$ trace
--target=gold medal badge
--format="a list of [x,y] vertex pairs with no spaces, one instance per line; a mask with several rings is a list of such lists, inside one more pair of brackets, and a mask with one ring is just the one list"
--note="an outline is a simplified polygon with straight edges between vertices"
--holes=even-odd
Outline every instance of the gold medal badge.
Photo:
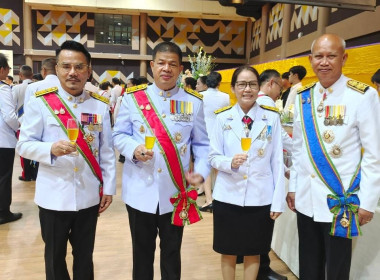
[[180,143],[182,139],[182,134],[180,132],[176,132],[174,135],[174,139],[176,143]]
[[144,134],[145,132],[145,128],[142,124],[139,129],[140,133]]
[[323,140],[327,143],[332,143],[334,141],[335,137],[334,132],[331,130],[325,130],[323,133]]
[[338,145],[333,145],[333,146],[330,150],[329,154],[334,158],[338,158],[341,157],[342,153],[342,150],[340,146]]
[[86,133],[84,136],[85,141],[90,145],[91,145],[95,138],[94,134],[90,133]]
[[265,151],[263,148],[260,148],[257,153],[258,156],[260,157],[264,157]]
[[187,213],[186,209],[182,209],[180,213],[179,214],[180,219],[184,220],[188,218],[188,211]]
[[340,220],[340,225],[341,223],[342,227],[347,228],[350,224],[349,220],[348,220],[345,212],[344,210],[343,216]]
[[185,156],[185,155],[187,151],[187,146],[185,143],[182,147],[181,145],[180,152],[181,156]]
[[88,130],[90,131],[94,131],[94,126],[91,122],[88,126]]

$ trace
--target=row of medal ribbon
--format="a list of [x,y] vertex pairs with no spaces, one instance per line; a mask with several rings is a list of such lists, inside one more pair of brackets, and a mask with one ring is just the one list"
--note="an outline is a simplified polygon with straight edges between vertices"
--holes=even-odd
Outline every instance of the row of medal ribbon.
[[102,116],[101,114],[83,113],[81,115],[81,121],[82,125],[87,125],[88,130],[91,131],[97,131],[101,132],[102,130]]
[[326,126],[330,126],[343,125],[345,116],[346,114],[346,106],[344,105],[330,105],[324,107],[325,114],[324,125]]
[[170,108],[171,120],[175,121],[192,122],[193,120],[193,103],[189,101],[170,100]]

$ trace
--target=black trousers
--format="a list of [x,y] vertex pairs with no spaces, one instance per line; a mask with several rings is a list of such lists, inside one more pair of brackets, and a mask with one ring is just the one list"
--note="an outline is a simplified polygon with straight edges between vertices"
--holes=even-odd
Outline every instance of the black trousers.
[[38,169],[38,162],[32,161],[32,160],[21,157],[20,156],[21,166],[23,170],[21,175],[24,179],[29,180],[36,180]]
[[160,238],[160,258],[161,280],[179,280],[181,277],[181,248],[183,233],[183,227],[175,226],[171,224],[171,217],[172,213],[168,213],[163,215],[159,215],[158,211],[154,214],[143,212],[126,205],[129,216],[129,221],[132,239],[133,249],[133,280],[153,280],[154,276],[154,271],[153,267],[157,233]]
[[42,238],[45,244],[45,268],[47,280],[69,280],[70,278],[67,268],[66,260],[67,246],[69,240],[72,247],[73,261],[73,280],[94,280],[93,261],[93,254],[97,221],[99,205],[78,211],[55,211],[46,209],[39,207],[39,212]]
[[352,248],[352,240],[340,237],[336,237],[329,235],[331,223],[314,222],[312,218],[297,212],[297,220],[299,240],[299,253],[300,275],[300,280],[348,280],[350,271]]
[[15,148],[0,148],[0,206],[0,216],[3,215],[9,214],[10,210],[10,206],[12,201],[12,182],[13,168],[15,153]]

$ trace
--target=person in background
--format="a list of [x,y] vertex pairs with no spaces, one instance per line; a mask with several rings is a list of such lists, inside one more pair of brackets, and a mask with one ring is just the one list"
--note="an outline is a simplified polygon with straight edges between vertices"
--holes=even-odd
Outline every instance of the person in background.
[[44,79],[41,73],[35,73],[37,74],[33,74],[32,79],[33,82],[42,81]]
[[[207,131],[208,135],[211,135],[216,117],[215,111],[219,109],[230,105],[230,99],[229,95],[225,93],[218,90],[219,87],[222,80],[221,74],[217,72],[211,72],[207,77],[206,82],[207,88],[208,89],[202,92],[203,96],[203,108],[205,119]],[[204,204],[200,209],[200,211],[207,212],[212,212],[212,183],[215,179],[217,171],[213,169],[210,174],[206,179],[204,183],[199,187],[198,194],[200,195],[205,194],[206,200]]]
[[15,148],[17,140],[16,135],[19,125],[15,109],[16,109],[13,99],[11,88],[7,83],[3,82],[9,73],[10,68],[7,57],[4,54],[0,53],[0,154],[1,158],[0,163],[0,224],[3,224],[18,220],[22,217],[22,213],[12,213],[10,210],[12,199],[12,182],[13,168],[15,153]]
[[43,78],[43,80],[41,81],[35,82],[28,85],[25,92],[24,103],[24,111],[26,111],[28,107],[28,102],[31,96],[33,96],[37,91],[51,87],[55,87],[59,85],[59,80],[57,76],[56,75],[56,68],[55,70],[56,63],[56,59],[55,57],[53,58],[48,58],[43,60],[41,64],[41,72],[40,72]]
[[[209,145],[203,113],[202,100],[202,95],[194,91],[187,91],[176,86],[178,78],[183,69],[182,60],[182,52],[178,45],[171,42],[163,42],[156,45],[152,52],[153,59],[150,63],[154,80],[153,85],[141,85],[128,91],[123,98],[120,110],[114,127],[113,136],[115,146],[126,158],[123,169],[122,188],[122,198],[127,208],[133,248],[133,280],[153,280],[153,268],[157,234],[160,239],[160,257],[161,279],[181,279],[181,246],[183,234],[183,226],[187,223],[195,222],[200,219],[195,201],[188,196],[196,199],[196,190],[190,186],[197,186],[206,178],[210,170],[206,156],[209,149]],[[190,150],[192,148],[195,160],[193,172],[189,173],[190,159]],[[144,139],[150,140],[153,135],[157,144],[152,147]]]
[[[82,44],[75,41],[65,41],[56,52],[57,61],[56,70],[60,82],[56,87],[40,90],[30,99],[21,128],[17,151],[20,155],[40,162],[39,171],[36,183],[35,203],[38,204],[42,238],[45,244],[45,271],[47,280],[64,279],[70,279],[66,261],[67,244],[70,240],[73,258],[73,279],[94,279],[93,256],[96,228],[99,214],[103,213],[112,203],[112,195],[116,193],[115,172],[115,154],[113,150],[111,128],[109,119],[108,100],[96,94],[84,90],[85,84],[91,74],[91,55]],[[70,119],[76,121],[80,129],[75,143],[73,138],[69,139],[68,123]]]
[[289,77],[290,73],[288,72],[286,72],[281,75],[282,81],[282,83],[283,89],[281,93],[280,98],[283,101],[282,106],[284,109],[286,105],[286,103],[290,92],[291,86],[291,82],[290,84]]
[[[16,106],[16,110],[19,123],[22,124],[24,112],[24,107],[25,93],[28,85],[32,83],[33,74],[31,66],[26,65],[21,66],[19,76],[22,83],[13,87],[12,88],[12,92],[14,103]],[[22,170],[22,174],[18,178],[19,180],[24,181],[35,181],[37,176],[38,164],[26,158],[20,157],[20,159]]]
[[14,78],[12,76],[8,75],[5,77],[6,78],[2,80],[6,81],[4,82],[10,86],[14,86],[13,85]]
[[112,87],[111,92],[110,104],[113,112],[116,104],[116,102],[118,98],[121,94],[123,90],[123,89],[121,86],[121,82],[119,78],[115,77],[113,77],[111,83]]
[[139,76],[137,79],[137,85],[148,84],[150,84],[147,78],[148,77],[143,76]]
[[186,77],[184,80],[184,87],[187,88],[191,89],[192,90],[196,90],[196,86],[197,82],[193,77]]
[[380,94],[380,69],[378,69],[371,78],[371,82],[375,85],[379,94]]
[[289,81],[292,85],[291,89],[290,90],[286,104],[284,108],[284,112],[287,113],[289,110],[290,105],[294,104],[298,89],[302,88],[302,81],[303,79],[306,75],[306,68],[300,65],[296,65],[298,66],[294,66],[289,69]]
[[345,50],[346,43],[340,36],[333,34],[324,34],[316,39],[312,44],[309,58],[312,68],[318,79],[317,83],[309,84],[300,90],[295,103],[293,135],[293,156],[287,200],[289,208],[297,213],[297,221],[299,241],[299,256],[300,278],[309,280],[330,279],[349,280],[352,250],[352,237],[360,235],[360,227],[369,223],[372,219],[380,197],[380,135],[378,131],[380,115],[380,105],[376,90],[363,83],[345,77],[341,72],[348,56]]
[[[235,279],[236,256],[244,256],[244,279],[256,279],[260,264],[260,255],[269,253],[275,219],[284,211],[285,203],[285,194],[283,162],[283,152],[281,136],[281,125],[278,113],[259,105],[256,101],[260,87],[259,75],[255,69],[248,65],[239,66],[234,72],[231,81],[231,90],[237,98],[237,104],[218,110],[214,128],[210,136],[210,146],[209,161],[211,165],[219,171],[216,180],[213,194],[214,226],[214,237],[213,250],[221,254],[222,275],[224,280],[230,280]],[[249,140],[247,150],[244,144],[242,138]]]
[[206,89],[207,91],[207,83],[206,85],[207,76],[199,76],[197,80],[196,89],[196,91],[201,92],[205,91]]

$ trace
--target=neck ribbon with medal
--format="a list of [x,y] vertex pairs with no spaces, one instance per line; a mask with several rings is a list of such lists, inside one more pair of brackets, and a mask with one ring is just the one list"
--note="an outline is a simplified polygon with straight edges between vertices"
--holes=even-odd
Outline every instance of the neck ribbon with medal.
[[321,180],[328,188],[332,193],[327,196],[327,203],[330,210],[333,214],[333,219],[329,235],[350,238],[361,235],[361,231],[358,219],[358,210],[360,205],[360,201],[356,193],[360,187],[360,181],[361,175],[360,168],[361,160],[358,164],[350,183],[350,187],[345,191],[342,181],[323,143],[319,130],[318,123],[316,118],[315,105],[313,99],[313,95],[314,87],[307,89],[300,94],[299,103],[302,130],[305,141],[308,154],[313,167]]
[[[67,134],[67,130],[66,126],[67,120],[71,118],[76,119],[75,115],[71,111],[63,99],[59,96],[57,88],[50,88],[50,89],[42,91],[36,93],[36,97],[41,97],[43,102],[57,121],[64,132]],[[100,183],[99,186],[99,191],[100,199],[103,195],[103,179],[101,169],[99,164],[93,154],[89,145],[86,141],[84,137],[85,133],[80,125],[79,129],[79,133],[76,142],[78,150],[81,154],[86,162],[89,166],[93,173],[98,179]]]
[[158,145],[163,152],[163,156],[165,160],[171,178],[178,192],[170,198],[171,203],[173,204],[174,208],[171,220],[173,225],[182,226],[200,221],[202,218],[196,203],[197,195],[196,189],[192,187],[186,189],[186,181],[179,152],[170,133],[161,117],[157,112],[147,93],[143,89],[132,93],[132,98],[140,113],[144,121],[155,133]]

